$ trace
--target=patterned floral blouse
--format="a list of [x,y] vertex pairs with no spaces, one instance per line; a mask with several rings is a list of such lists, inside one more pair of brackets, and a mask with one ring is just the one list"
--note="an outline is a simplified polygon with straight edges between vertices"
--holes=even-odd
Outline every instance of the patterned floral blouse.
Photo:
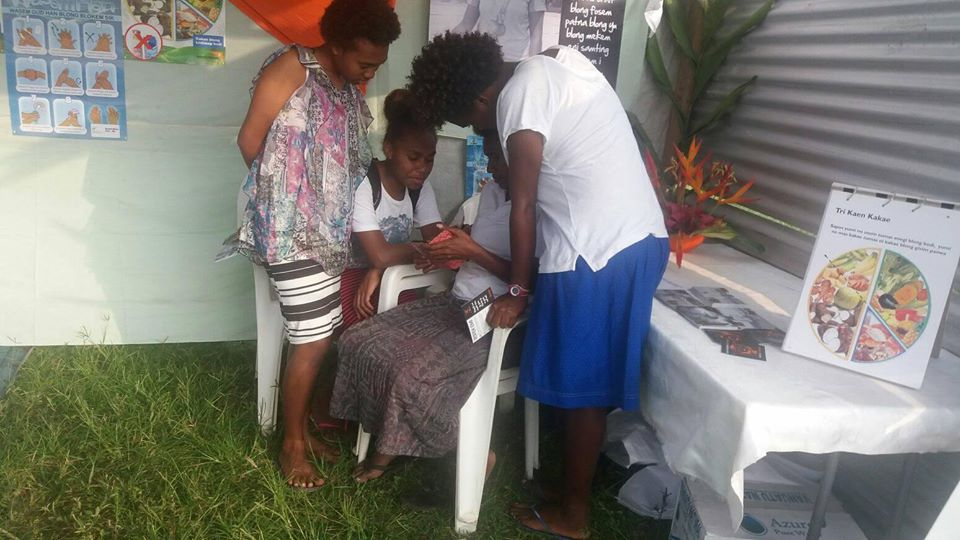
[[[274,121],[268,133],[262,153],[252,164],[243,187],[249,198],[239,229],[225,244],[233,244],[233,250],[249,257],[257,264],[312,260],[322,265],[327,274],[340,274],[350,259],[352,219],[355,191],[367,171],[372,155],[367,139],[367,129],[373,119],[358,88],[349,84],[342,89],[336,88],[322,68],[311,49],[297,46],[300,62],[308,70],[305,82],[288,100]],[[264,68],[287,50],[289,46],[276,52],[264,62]]]

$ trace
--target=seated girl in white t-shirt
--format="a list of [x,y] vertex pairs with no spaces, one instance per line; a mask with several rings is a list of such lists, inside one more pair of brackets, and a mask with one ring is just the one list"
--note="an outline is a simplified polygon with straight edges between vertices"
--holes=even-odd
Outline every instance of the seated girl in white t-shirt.
[[431,173],[436,152],[437,138],[434,128],[421,125],[413,115],[408,92],[400,88],[390,93],[385,100],[384,111],[388,124],[383,144],[386,160],[373,162],[367,175],[358,187],[354,198],[353,233],[355,267],[344,272],[341,279],[341,302],[343,310],[343,330],[376,312],[377,292],[383,271],[389,266],[411,262],[416,252],[411,243],[414,228],[418,227],[424,239],[428,241],[439,233],[441,220],[434,192],[427,178]]
[[[396,456],[440,457],[453,449],[457,440],[459,412],[485,369],[492,333],[473,344],[460,306],[490,288],[497,295],[505,294],[510,271],[509,194],[506,184],[506,167],[496,132],[484,134],[484,150],[490,158],[488,169],[496,180],[483,189],[477,216],[469,234],[460,229],[449,228],[454,238],[428,247],[430,261],[420,261],[419,266],[426,267],[457,259],[464,260],[449,292],[404,304],[361,322],[343,334],[339,343],[339,366],[331,406],[333,416],[362,422],[364,429],[376,435],[375,451],[353,471],[357,482],[366,482],[382,475]],[[493,465],[493,454],[487,464]]]

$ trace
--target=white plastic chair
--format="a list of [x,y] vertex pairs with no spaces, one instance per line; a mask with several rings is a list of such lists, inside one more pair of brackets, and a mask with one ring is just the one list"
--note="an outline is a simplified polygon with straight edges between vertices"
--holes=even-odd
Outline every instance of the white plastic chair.
[[[284,323],[280,309],[280,304],[276,292],[271,284],[265,268],[259,265],[253,265],[256,313],[257,343],[256,364],[258,421],[263,434],[268,435],[275,430],[278,399],[279,378],[283,345],[285,337]],[[248,199],[241,189],[238,196],[238,227],[242,218]]]
[[[486,368],[476,386],[460,411],[460,427],[458,435],[455,524],[456,532],[466,534],[476,530],[480,509],[495,406],[497,397],[515,392],[519,373],[519,368],[501,370],[503,356],[510,333],[521,324],[525,323],[525,319],[512,328],[494,330]],[[450,284],[453,273],[444,269],[425,274],[411,265],[400,265],[387,268],[380,283],[379,311],[385,311],[396,306],[401,292],[437,284]],[[532,478],[534,470],[539,467],[539,406],[537,402],[527,399],[525,403],[525,474],[528,479]],[[371,436],[360,425],[356,450],[358,461],[362,462],[367,456]]]

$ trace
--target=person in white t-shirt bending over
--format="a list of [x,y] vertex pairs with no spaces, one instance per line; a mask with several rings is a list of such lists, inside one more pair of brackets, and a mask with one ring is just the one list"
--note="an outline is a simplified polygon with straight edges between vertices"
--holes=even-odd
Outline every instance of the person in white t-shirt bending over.
[[544,242],[521,363],[518,391],[524,396],[565,410],[565,474],[559,490],[544,489],[547,499],[541,505],[514,505],[512,513],[522,527],[570,538],[586,538],[589,533],[589,491],[603,438],[608,407],[638,408],[641,355],[650,320],[653,295],[665,269],[669,248],[663,217],[627,118],[617,96],[602,74],[580,53],[566,47],[553,48],[515,64],[504,63],[497,43],[486,34],[446,34],[435,37],[414,61],[409,87],[425,121],[498,128],[508,163],[511,198],[511,269],[509,293],[497,299],[490,312],[490,323],[504,328],[513,325],[526,308],[534,284],[533,261],[537,226]]
[[511,62],[519,61],[540,52],[542,44],[543,20],[546,4],[545,0],[467,0],[462,21],[451,31],[457,33],[466,33],[475,30],[493,36],[501,47],[504,59]]

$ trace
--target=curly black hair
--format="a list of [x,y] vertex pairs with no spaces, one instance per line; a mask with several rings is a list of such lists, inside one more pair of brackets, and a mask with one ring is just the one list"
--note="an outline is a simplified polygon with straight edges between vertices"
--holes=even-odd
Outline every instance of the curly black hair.
[[413,60],[408,86],[418,106],[418,113],[424,122],[439,128],[446,120],[466,112],[481,92],[496,82],[503,60],[501,48],[492,36],[477,32],[460,34],[448,32],[438,35],[422,49],[421,54]]
[[386,47],[398,38],[401,32],[399,20],[396,13],[386,0],[333,0],[327,8],[320,21],[320,31],[325,41],[338,46],[351,47],[355,39],[365,39],[376,45]]
[[387,120],[387,128],[384,137],[385,142],[394,141],[411,131],[426,130],[435,131],[433,126],[422,122],[416,112],[416,106],[409,90],[405,88],[392,90],[384,99],[384,115]]

